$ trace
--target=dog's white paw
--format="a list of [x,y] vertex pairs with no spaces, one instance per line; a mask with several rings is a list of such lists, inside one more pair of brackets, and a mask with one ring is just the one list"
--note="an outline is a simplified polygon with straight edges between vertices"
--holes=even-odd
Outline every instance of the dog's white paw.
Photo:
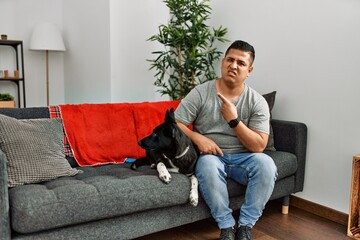
[[166,173],[161,174],[163,173],[159,173],[159,178],[164,182],[168,184],[168,182],[169,184],[171,180],[171,176],[168,172]]
[[192,206],[195,207],[198,205],[198,191],[195,191],[191,190],[190,192],[189,201]]
[[164,182],[168,184],[171,180],[171,176],[166,167],[163,163],[162,164],[161,162],[157,164],[157,170],[159,174],[159,178]]
[[195,207],[198,205],[198,201],[199,197],[198,192],[198,181],[197,179],[193,174],[190,178],[191,183],[191,187],[189,199],[190,204]]

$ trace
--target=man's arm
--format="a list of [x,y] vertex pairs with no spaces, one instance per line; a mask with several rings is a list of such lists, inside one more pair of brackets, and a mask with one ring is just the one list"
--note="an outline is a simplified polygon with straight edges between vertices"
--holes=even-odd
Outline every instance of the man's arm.
[[181,130],[184,132],[197,147],[200,152],[206,154],[211,154],[215,155],[219,154],[219,155],[223,156],[223,152],[222,151],[214,141],[198,133],[191,130],[183,123],[179,121],[176,121]]
[[[239,123],[233,130],[239,140],[249,151],[254,152],[263,152],[267,144],[268,140],[268,134],[248,128],[245,124],[240,121]],[[234,119],[238,118],[237,110],[234,104],[229,101],[229,100],[219,93],[217,94],[223,102],[223,104],[221,108],[221,112],[224,118],[228,122]]]

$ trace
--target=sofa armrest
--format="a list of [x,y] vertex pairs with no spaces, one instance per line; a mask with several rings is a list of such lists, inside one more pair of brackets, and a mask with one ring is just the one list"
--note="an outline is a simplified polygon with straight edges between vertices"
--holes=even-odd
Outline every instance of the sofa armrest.
[[6,162],[7,162],[5,154],[0,150],[0,239],[5,240],[9,240],[10,238],[10,226],[9,207],[8,186],[8,181],[7,166]]
[[303,190],[305,170],[306,153],[307,145],[307,127],[304,123],[272,119],[271,122],[273,128],[274,136],[274,142],[276,150],[279,151],[289,152],[295,154],[298,162],[297,171],[295,175],[295,187],[294,192],[302,191]]

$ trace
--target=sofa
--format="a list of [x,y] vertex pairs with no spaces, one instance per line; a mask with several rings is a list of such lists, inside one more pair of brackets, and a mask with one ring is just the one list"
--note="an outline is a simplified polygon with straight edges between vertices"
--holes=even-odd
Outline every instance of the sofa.
[[[175,101],[164,102],[97,104],[64,104],[59,112],[64,113],[67,106],[78,108],[84,105],[92,110],[85,113],[72,116],[68,122],[73,120],[78,123],[84,121],[91,123],[94,118],[91,114],[113,115],[122,116],[116,120],[99,118],[100,123],[95,128],[116,127],[122,125],[121,129],[109,130],[110,134],[119,131],[126,131],[119,137],[117,133],[113,142],[121,141],[121,146],[114,154],[118,154],[121,148],[125,155],[113,162],[87,163],[79,165],[79,154],[68,155],[56,160],[68,164],[71,169],[63,176],[57,176],[51,179],[9,187],[12,164],[10,159],[19,146],[15,144],[7,144],[6,134],[22,133],[26,130],[12,130],[0,120],[0,176],[0,240],[17,239],[132,239],[167,229],[194,222],[211,217],[208,207],[200,196],[198,207],[194,207],[189,204],[188,199],[190,188],[190,180],[186,175],[172,173],[172,182],[165,184],[159,180],[156,170],[144,165],[135,171],[130,169],[130,164],[133,159],[144,154],[140,148],[136,148],[137,140],[149,133],[154,125],[162,121],[166,109],[179,103]],[[264,151],[272,157],[278,169],[278,176],[271,199],[281,199],[285,208],[289,203],[289,195],[303,190],[307,140],[307,126],[303,123],[271,119],[274,149]],[[52,125],[41,128],[42,120],[47,124],[50,119],[56,120],[48,107],[32,107],[30,108],[0,109],[0,115],[4,120],[21,124],[32,118],[45,134],[49,131]],[[239,209],[243,200],[246,187],[229,180],[228,187],[230,198],[230,206],[235,210]],[[74,145],[66,127],[65,116],[61,116],[63,127],[61,137]],[[84,145],[95,139],[94,144],[102,140],[104,129],[97,136],[85,141]],[[22,164],[27,164],[37,157],[30,154],[23,155],[27,162]],[[104,106],[110,106],[117,109],[110,109],[108,113],[103,113]],[[36,137],[32,137],[31,143],[25,145],[38,144]],[[76,133],[81,131],[82,126],[75,126]],[[52,138],[58,130],[48,136]],[[46,163],[39,171],[47,168]],[[58,122],[50,121],[58,127]],[[28,137],[23,135],[19,141]],[[76,151],[76,146],[69,146],[75,148],[71,151]],[[83,128],[88,131],[89,126]]]

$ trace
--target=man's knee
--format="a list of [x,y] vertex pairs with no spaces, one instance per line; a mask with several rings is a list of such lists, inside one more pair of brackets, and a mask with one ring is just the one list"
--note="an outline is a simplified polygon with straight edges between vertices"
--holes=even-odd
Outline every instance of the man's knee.
[[254,159],[256,161],[256,165],[260,173],[269,178],[270,177],[272,177],[276,179],[277,175],[277,168],[273,160],[269,155],[262,153],[257,153]]
[[217,156],[211,155],[201,155],[198,160],[195,168],[195,172],[196,176],[200,175],[200,176],[204,175],[213,177],[213,174],[218,174],[219,171],[221,171],[223,165]]

